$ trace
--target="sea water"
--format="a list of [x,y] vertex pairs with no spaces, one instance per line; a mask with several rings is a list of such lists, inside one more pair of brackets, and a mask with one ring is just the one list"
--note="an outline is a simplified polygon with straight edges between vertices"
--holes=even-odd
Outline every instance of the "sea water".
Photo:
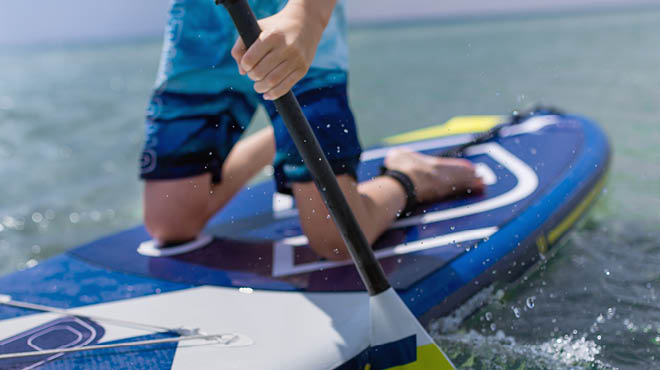
[[[461,369],[649,369],[660,368],[660,132],[660,9],[508,16],[479,19],[448,19],[418,23],[354,26],[350,33],[351,62],[350,95],[364,146],[376,144],[381,137],[440,123],[452,116],[466,114],[501,114],[541,102],[592,118],[604,126],[613,143],[614,155],[607,189],[579,230],[572,232],[555,257],[507,291],[494,291],[488,298],[491,302],[448,333],[436,333],[436,338]],[[143,113],[154,77],[160,50],[159,39],[107,44],[0,50],[0,275],[33,266],[41,260],[84,242],[141,223],[141,185],[136,177],[143,133]],[[263,113],[256,118],[253,129],[266,125]]]

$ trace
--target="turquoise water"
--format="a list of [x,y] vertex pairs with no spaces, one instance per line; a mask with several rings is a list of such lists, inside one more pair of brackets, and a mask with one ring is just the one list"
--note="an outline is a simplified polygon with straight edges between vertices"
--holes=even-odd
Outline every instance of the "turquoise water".
[[[660,368],[660,167],[660,103],[660,10],[633,11],[502,18],[361,27],[351,30],[351,96],[364,146],[376,144],[381,137],[441,122],[454,115],[503,113],[542,102],[591,117],[602,124],[612,139],[615,151],[608,188],[579,231],[572,233],[558,254],[525,280],[504,292],[492,292],[492,302],[449,333],[436,336],[462,369],[647,369]],[[28,267],[78,244],[138,224],[141,218],[141,186],[137,179],[137,160],[141,145],[143,109],[155,74],[160,47],[159,40],[36,50],[0,50],[0,239],[0,274]],[[266,124],[261,115],[254,126]]]

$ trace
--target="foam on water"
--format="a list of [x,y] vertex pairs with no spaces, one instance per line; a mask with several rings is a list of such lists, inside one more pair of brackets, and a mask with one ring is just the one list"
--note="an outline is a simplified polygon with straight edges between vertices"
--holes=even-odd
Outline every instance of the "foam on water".
[[481,334],[474,330],[468,330],[446,335],[434,335],[435,340],[452,359],[457,366],[462,369],[538,369],[559,370],[576,369],[613,369],[615,368],[596,359],[603,349],[594,342],[584,338],[567,335],[537,344],[521,343],[511,336],[506,335],[502,330],[498,330],[492,335]]

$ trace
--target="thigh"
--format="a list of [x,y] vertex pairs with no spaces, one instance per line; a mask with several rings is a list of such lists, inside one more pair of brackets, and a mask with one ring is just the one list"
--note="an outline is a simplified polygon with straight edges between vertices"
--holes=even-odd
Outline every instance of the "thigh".
[[145,141],[141,161],[141,178],[147,180],[168,180],[189,177],[207,173],[211,173],[213,182],[218,183],[221,179],[221,168],[231,149],[239,139],[254,113],[255,107],[240,94],[226,92],[212,95],[162,93],[154,95],[152,99],[167,107],[168,115],[149,114],[145,122]]
[[[361,146],[358,139],[357,129],[354,118],[349,106],[345,83],[318,88],[297,94],[301,107],[311,126],[333,170],[336,175],[347,175],[355,179],[361,151]],[[276,144],[276,153],[274,163],[275,175],[278,191],[283,192],[290,192],[291,183],[312,182],[312,176],[300,155],[281,118],[272,104],[267,102],[265,105],[271,119],[275,134]]]

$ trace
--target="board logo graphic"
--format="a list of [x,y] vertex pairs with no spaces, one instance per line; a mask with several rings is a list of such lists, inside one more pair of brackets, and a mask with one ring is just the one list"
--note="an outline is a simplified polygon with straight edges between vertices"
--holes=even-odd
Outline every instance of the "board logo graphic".
[[[104,328],[89,319],[73,317],[67,317],[54,320],[0,341],[0,354],[30,352],[86,346],[98,343],[105,333]],[[20,369],[25,370],[34,369],[52,360],[62,357],[65,353],[56,353],[26,357],[19,357],[0,360],[0,369]]]

